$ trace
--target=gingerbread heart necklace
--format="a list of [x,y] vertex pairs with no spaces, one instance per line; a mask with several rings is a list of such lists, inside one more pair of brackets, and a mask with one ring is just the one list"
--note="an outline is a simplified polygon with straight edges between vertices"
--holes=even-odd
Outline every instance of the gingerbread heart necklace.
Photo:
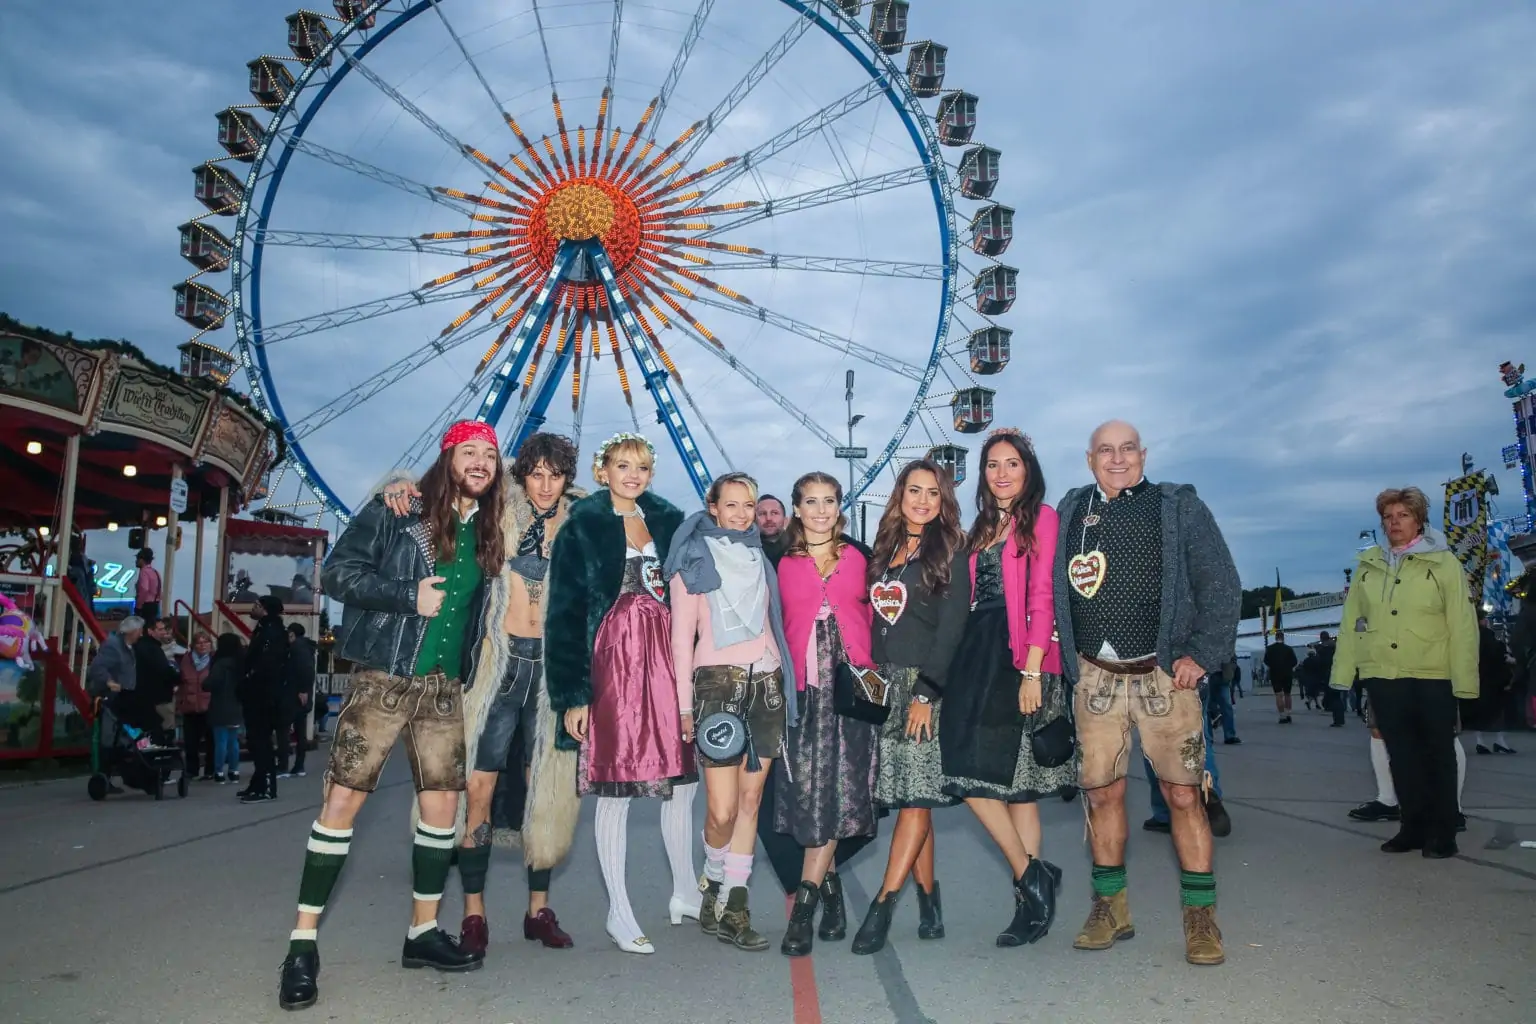
[[878,581],[871,585],[869,595],[873,610],[890,625],[895,625],[906,609],[909,598],[909,591],[903,579],[906,569],[916,557],[917,551],[913,550],[896,572],[896,578],[891,578],[892,567],[888,566]]
[[1100,589],[1107,574],[1107,558],[1099,548],[1087,550],[1086,536],[1090,526],[1097,527],[1102,518],[1094,511],[1094,501],[1098,493],[1096,487],[1090,494],[1090,503],[1084,517],[1079,553],[1070,558],[1067,569],[1069,585],[1084,599],[1092,599]]

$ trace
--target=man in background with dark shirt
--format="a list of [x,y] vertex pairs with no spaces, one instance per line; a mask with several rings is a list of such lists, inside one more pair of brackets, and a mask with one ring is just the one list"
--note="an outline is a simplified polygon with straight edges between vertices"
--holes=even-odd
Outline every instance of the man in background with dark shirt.
[[776,566],[783,555],[787,546],[787,521],[785,507],[781,500],[770,494],[764,494],[759,497],[756,508],[755,519],[761,535],[763,550],[771,562]]
[[1187,962],[1201,966],[1224,963],[1222,937],[1216,922],[1212,831],[1200,795],[1205,780],[1205,715],[1198,687],[1202,678],[1233,658],[1242,590],[1230,553],[1208,508],[1189,485],[1154,484],[1144,478],[1145,450],[1135,427],[1113,420],[1094,431],[1086,455],[1096,483],[1070,491],[1059,505],[1061,528],[1054,582],[1063,671],[1075,681],[1075,712],[1080,752],[1080,785],[1086,800],[1092,853],[1093,908],[1073,945],[1082,950],[1106,950],[1134,933],[1128,906],[1125,850],[1128,829],[1125,802],[1131,731],[1135,727],[1145,756],[1154,767],[1170,811],[1172,837],[1181,868],[1180,885]]
[[1292,696],[1297,659],[1295,652],[1286,644],[1284,632],[1276,631],[1274,642],[1267,647],[1264,654],[1264,663],[1269,672],[1270,682],[1274,695],[1280,724],[1291,724]]

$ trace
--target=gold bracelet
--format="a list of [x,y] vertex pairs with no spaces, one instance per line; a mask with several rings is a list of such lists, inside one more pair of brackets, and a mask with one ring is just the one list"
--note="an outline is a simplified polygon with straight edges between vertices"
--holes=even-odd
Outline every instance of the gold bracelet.
[[1034,679],[1039,681],[1042,677],[1042,673],[1038,671],[1033,671],[1025,670],[1021,672],[1022,678],[1026,680]]

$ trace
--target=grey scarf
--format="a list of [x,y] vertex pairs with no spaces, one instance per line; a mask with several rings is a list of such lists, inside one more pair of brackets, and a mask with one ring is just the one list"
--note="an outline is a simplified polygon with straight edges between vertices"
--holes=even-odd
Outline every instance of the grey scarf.
[[[689,516],[674,534],[664,567],[665,578],[680,575],[690,593],[709,597],[722,587],[722,579],[707,541],[711,539],[744,545],[758,550],[769,600],[768,618],[780,655],[788,724],[792,727],[798,725],[798,710],[793,665],[783,626],[783,617],[776,572],[770,560],[761,556],[762,539],[755,522],[747,531],[735,531],[718,526],[705,510]],[[712,630],[725,625],[711,603]],[[715,636],[716,647],[740,641],[742,636],[722,644],[722,637]]]

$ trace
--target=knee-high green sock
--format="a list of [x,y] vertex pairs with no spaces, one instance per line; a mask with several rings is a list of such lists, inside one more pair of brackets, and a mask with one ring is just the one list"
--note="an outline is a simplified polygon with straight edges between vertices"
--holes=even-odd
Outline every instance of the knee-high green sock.
[[1181,904],[1186,907],[1213,907],[1216,902],[1216,885],[1213,872],[1197,872],[1181,870],[1180,875]]
[[466,895],[482,894],[485,889],[492,848],[489,844],[483,846],[461,847],[457,850],[459,870],[463,891]]
[[1094,864],[1091,872],[1093,891],[1096,896],[1109,897],[1116,895],[1125,890],[1127,885],[1127,877],[1124,865],[1107,866]]
[[[347,857],[353,829],[328,829],[317,821],[312,826],[301,877],[298,910],[302,913],[322,914]],[[316,949],[317,929],[295,929],[290,938],[290,954],[312,952]]]
[[[455,829],[451,826],[444,828],[432,826],[422,822],[417,827],[413,845],[412,863],[413,875],[413,900],[427,902],[440,902],[455,852]],[[437,926],[435,921],[411,926],[411,932],[421,934]]]

